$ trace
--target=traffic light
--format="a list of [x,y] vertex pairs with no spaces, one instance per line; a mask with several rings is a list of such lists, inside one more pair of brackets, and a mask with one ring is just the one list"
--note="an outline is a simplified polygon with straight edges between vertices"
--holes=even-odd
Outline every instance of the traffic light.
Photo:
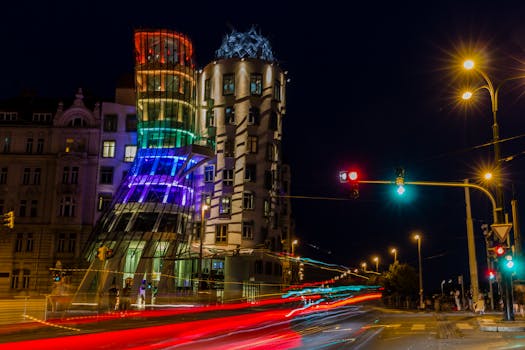
[[403,195],[405,192],[404,182],[405,172],[404,168],[400,167],[397,167],[396,170],[396,178],[395,183],[397,187],[397,191],[398,195]]
[[61,278],[61,276],[60,272],[56,271],[53,273],[52,280],[55,282],[60,282]]
[[105,261],[107,257],[108,248],[106,246],[102,246],[97,249],[98,253],[97,254],[97,258],[101,261]]
[[7,228],[13,229],[14,227],[14,211],[10,211],[4,214],[3,215],[3,222],[4,226],[9,227]]
[[493,281],[494,279],[495,281],[496,276],[496,272],[494,270],[490,269],[488,271],[488,276],[489,280]]
[[358,181],[359,175],[357,171],[355,170],[350,170],[348,171],[340,171],[339,175],[339,179],[341,183],[350,183],[350,197],[353,199],[357,199],[359,196],[359,185]]
[[509,253],[507,254],[506,254],[503,260],[503,266],[507,271],[512,272],[514,271],[515,267],[515,263],[513,259],[513,255]]
[[502,245],[498,245],[494,247],[493,246],[493,250],[496,257],[500,257],[504,255],[506,252],[506,250],[504,246]]

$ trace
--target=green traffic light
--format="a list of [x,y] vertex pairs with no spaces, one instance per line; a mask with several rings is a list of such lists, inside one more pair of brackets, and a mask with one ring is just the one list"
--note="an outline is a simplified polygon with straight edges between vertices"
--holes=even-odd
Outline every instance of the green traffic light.
[[404,186],[403,185],[399,185],[397,189],[398,196],[399,194],[400,196],[404,194],[406,190]]

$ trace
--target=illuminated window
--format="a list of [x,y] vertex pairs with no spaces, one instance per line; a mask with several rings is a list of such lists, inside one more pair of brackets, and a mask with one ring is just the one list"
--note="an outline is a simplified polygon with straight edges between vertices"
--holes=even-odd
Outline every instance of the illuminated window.
[[103,141],[103,152],[102,156],[105,158],[114,158],[115,156],[115,141]]
[[117,114],[106,114],[104,116],[103,131],[108,132],[117,132],[118,118]]
[[99,193],[98,195],[97,206],[97,210],[99,211],[103,211],[107,209],[110,205],[112,201],[112,194],[110,193]]
[[227,243],[227,239],[228,225],[226,224],[219,224],[221,225],[216,225],[216,243]]
[[262,93],[262,74],[251,73],[250,78],[250,91],[251,95],[261,95]]
[[230,214],[231,212],[231,197],[229,196],[225,196],[221,198],[219,212],[221,214]]
[[36,122],[47,122],[51,120],[52,116],[52,114],[50,113],[33,113],[32,118],[33,121]]
[[215,167],[212,165],[208,165],[210,166],[206,166],[204,172],[204,181],[207,182],[213,182],[214,180],[214,175]]
[[251,222],[243,222],[242,231],[242,239],[248,240],[252,240],[254,237],[254,226],[253,222],[249,221]]
[[65,152],[68,153],[72,151],[73,150],[74,140],[73,138],[66,138],[65,144],[66,142]]
[[233,186],[233,169],[224,169],[223,172],[223,185],[226,186]]
[[235,92],[235,78],[234,74],[224,74],[223,77],[223,95],[233,95]]
[[247,145],[247,149],[248,153],[252,153],[253,154],[257,153],[258,143],[258,137],[256,136],[250,135],[248,136]]
[[253,210],[254,208],[254,194],[251,192],[244,192],[243,195],[243,208],[246,209]]
[[133,145],[126,145],[125,148],[124,162],[133,162],[135,158],[137,150],[137,146]]

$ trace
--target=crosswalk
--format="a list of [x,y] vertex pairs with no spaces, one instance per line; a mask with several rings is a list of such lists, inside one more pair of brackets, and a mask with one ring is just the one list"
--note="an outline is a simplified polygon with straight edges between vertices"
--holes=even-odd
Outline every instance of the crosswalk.
[[[400,330],[420,331],[424,331],[435,330],[437,326],[436,324],[420,323],[397,323],[393,324],[385,324],[381,326],[391,329]],[[451,323],[452,328],[456,328],[461,331],[467,331],[476,329],[474,325],[466,322],[455,322]]]

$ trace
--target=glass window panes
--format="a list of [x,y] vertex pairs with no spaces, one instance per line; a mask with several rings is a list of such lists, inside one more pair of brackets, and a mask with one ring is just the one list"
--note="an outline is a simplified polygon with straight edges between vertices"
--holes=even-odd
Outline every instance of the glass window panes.
[[102,156],[105,158],[114,158],[115,156],[115,141],[109,140],[105,140],[107,141],[103,141],[103,152]]
[[252,73],[250,76],[250,94],[253,95],[261,95],[262,93],[262,74]]
[[223,77],[223,95],[233,95],[235,92],[235,78],[234,74],[224,74]]

